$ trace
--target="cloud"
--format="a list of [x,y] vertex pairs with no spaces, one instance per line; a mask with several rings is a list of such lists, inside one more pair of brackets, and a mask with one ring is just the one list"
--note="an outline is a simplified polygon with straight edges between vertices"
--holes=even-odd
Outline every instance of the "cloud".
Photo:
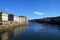
[[34,14],[41,15],[45,14],[41,12],[36,12],[38,11],[34,12]]

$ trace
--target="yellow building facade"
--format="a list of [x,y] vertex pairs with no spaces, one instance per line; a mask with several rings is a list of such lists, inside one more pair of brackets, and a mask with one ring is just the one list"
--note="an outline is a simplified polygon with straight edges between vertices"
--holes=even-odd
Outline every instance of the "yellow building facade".
[[5,12],[0,12],[0,24],[7,24],[8,22],[8,14]]
[[19,19],[20,24],[23,24],[27,22],[29,20],[24,16],[19,16],[20,21]]
[[19,22],[19,16],[15,16],[14,14],[14,21]]
[[0,21],[8,21],[8,14],[5,12],[0,12]]

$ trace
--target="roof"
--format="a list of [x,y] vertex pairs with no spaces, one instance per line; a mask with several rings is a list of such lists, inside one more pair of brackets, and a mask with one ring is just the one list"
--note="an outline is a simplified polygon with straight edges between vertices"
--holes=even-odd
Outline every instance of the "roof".
[[19,16],[19,17],[23,17],[28,18],[24,16]]
[[3,13],[8,14],[6,11],[0,11],[0,13]]

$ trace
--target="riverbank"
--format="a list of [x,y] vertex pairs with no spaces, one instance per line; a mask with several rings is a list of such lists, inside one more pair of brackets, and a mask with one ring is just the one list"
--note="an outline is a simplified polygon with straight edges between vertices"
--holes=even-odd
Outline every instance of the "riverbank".
[[24,23],[24,24],[12,25],[7,26],[9,25],[0,25],[0,32],[2,32],[2,33],[7,31],[11,29],[13,29],[17,27],[23,26],[24,25],[29,23]]
[[30,20],[32,22],[43,23],[51,24],[60,25],[60,16],[56,17],[48,17],[40,19],[36,19]]

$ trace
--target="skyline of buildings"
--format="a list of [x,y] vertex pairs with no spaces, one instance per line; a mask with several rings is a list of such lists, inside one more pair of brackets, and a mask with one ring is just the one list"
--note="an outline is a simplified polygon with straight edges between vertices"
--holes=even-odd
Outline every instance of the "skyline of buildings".
[[3,25],[10,24],[23,24],[28,21],[28,18],[24,16],[17,16],[13,14],[9,14],[6,12],[0,12],[0,22],[1,26],[3,23]]

